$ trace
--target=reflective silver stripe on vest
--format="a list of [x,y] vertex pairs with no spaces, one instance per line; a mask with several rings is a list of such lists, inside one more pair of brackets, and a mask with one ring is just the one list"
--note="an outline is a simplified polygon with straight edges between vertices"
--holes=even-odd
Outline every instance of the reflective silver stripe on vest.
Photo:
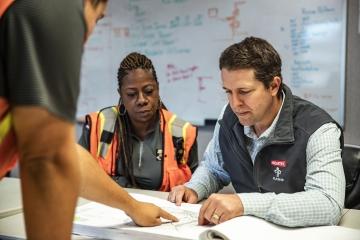
[[[117,118],[117,112],[118,114],[116,107],[112,107],[110,108],[106,108],[99,113],[103,115],[104,122],[103,129],[101,133],[100,138],[101,140],[101,136],[104,130],[105,131],[106,131],[114,134],[115,130],[115,126]],[[99,149],[100,147],[99,155],[104,158],[105,158],[107,153],[109,149],[110,144],[100,141],[100,144]]]
[[171,126],[171,128],[172,136],[177,137],[183,137],[183,128],[186,124],[187,122],[177,117],[174,117],[176,118],[172,121]]
[[179,163],[186,164],[186,161],[184,157],[185,156],[184,152],[185,148],[185,144],[187,136],[186,135],[186,130],[189,125],[190,127],[190,124],[182,119],[178,118],[175,114],[171,120],[170,119],[171,128],[171,132],[172,136],[178,138],[182,138],[183,140],[181,148],[178,147],[180,146],[175,146],[175,142],[174,145],[175,151],[175,155],[177,155],[177,153],[182,154],[182,157]]

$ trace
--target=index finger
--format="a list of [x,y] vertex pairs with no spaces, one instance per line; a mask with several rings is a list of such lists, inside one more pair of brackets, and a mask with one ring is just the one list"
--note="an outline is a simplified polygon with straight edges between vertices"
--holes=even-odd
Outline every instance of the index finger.
[[207,224],[207,221],[204,215],[210,203],[209,199],[207,200],[206,200],[202,206],[201,206],[198,218],[198,223],[199,225],[203,225]]
[[183,199],[185,191],[181,190],[181,191],[176,192],[175,197],[175,204],[178,206],[180,206],[183,201]]
[[160,209],[160,217],[161,217],[165,219],[170,220],[174,222],[178,222],[179,221],[178,218],[177,218],[173,215],[169,213],[162,209]]

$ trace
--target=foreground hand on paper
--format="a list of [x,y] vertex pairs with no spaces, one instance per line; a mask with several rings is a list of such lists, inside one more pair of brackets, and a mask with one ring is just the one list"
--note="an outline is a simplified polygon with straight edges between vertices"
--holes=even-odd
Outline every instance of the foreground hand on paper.
[[172,221],[177,222],[178,220],[177,218],[159,207],[151,203],[142,202],[140,201],[136,201],[132,211],[131,211],[127,213],[128,215],[134,222],[135,223],[140,226],[156,226],[161,224],[161,218]]
[[168,196],[168,201],[173,202],[178,206],[182,205],[181,204],[181,202],[192,203],[196,203],[198,202],[198,198],[197,193],[193,190],[183,185],[178,185],[180,186],[173,187],[171,190],[171,191]]
[[238,195],[234,194],[212,194],[204,203],[201,208],[199,214],[198,221],[199,225],[214,224],[218,224],[239,216],[243,215],[244,210],[242,202]]

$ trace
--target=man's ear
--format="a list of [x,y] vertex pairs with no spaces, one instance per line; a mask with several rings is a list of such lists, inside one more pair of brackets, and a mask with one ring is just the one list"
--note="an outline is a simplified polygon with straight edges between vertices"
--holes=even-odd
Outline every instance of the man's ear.
[[281,84],[282,80],[280,77],[276,76],[275,76],[270,84],[270,90],[273,96],[275,96],[279,93],[278,92],[280,89]]
[[100,2],[105,2],[106,3],[109,1],[107,0],[90,0],[92,5],[96,7]]
[[84,18],[86,25],[86,32],[84,40],[85,43],[87,40],[95,27],[97,21],[105,16],[106,9],[107,5],[107,2],[103,0],[98,1],[90,0],[85,0],[83,1],[84,11]]

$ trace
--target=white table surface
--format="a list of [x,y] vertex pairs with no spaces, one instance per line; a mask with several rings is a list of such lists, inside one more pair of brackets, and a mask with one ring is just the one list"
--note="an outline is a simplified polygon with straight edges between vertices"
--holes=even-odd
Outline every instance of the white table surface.
[[[0,183],[0,217],[2,212],[4,217],[0,218],[0,233],[1,239],[26,239],[24,223],[21,200],[20,183],[19,179],[15,178],[4,178]],[[349,228],[360,229],[360,210],[350,209],[344,209],[342,218],[340,221],[339,226],[347,227]],[[167,198],[168,193],[164,192],[144,190],[134,189],[125,189],[129,192],[134,193],[140,193],[159,198],[163,199]],[[234,190],[230,187],[227,187],[220,192],[226,193],[230,193]],[[73,239],[88,239],[90,238],[73,235]],[[87,202],[87,200],[80,198],[78,204],[81,205]]]

